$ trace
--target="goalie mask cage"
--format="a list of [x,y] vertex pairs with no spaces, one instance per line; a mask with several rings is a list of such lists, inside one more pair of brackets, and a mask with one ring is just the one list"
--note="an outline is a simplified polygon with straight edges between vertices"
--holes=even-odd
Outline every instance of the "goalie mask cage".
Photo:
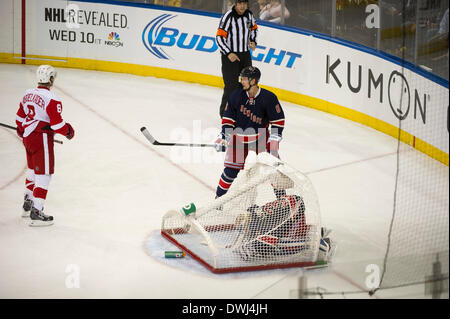
[[198,209],[195,213],[187,215],[182,211],[169,211],[163,216],[161,235],[170,241],[214,273],[223,273],[295,267],[313,266],[326,264],[326,258],[318,257],[321,232],[319,204],[312,183],[305,175],[267,153],[257,155],[257,161],[249,168],[240,172],[227,193],[223,196]]

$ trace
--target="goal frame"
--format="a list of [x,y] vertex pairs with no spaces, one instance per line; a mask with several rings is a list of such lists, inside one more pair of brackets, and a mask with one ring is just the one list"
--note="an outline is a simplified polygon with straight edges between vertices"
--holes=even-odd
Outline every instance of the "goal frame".
[[[323,267],[329,264],[327,261],[318,259],[318,251],[314,252],[312,256],[309,260],[288,260],[277,262],[272,261],[246,265],[218,265],[218,250],[224,248],[215,244],[211,239],[210,233],[218,231],[225,231],[234,230],[235,224],[222,223],[205,226],[199,223],[197,219],[207,214],[210,210],[226,204],[229,199],[234,197],[236,193],[240,193],[248,191],[267,179],[268,174],[272,174],[270,170],[253,180],[250,184],[245,184],[233,189],[223,196],[203,206],[198,208],[196,212],[190,215],[186,215],[181,211],[171,210],[164,215],[161,227],[161,235],[211,272],[217,274],[252,271],[301,267]],[[193,229],[202,237],[204,238],[203,245],[207,246],[212,257],[211,259],[197,252],[197,248],[192,249],[188,248],[189,244],[187,244],[178,236],[184,234],[189,233]],[[286,172],[284,169],[287,164],[272,156],[267,154],[259,154],[255,165],[260,164],[265,165],[282,173],[290,175],[289,169],[294,169],[291,166]],[[179,216],[185,220],[185,225],[165,225],[165,219],[172,216]],[[315,228],[320,228],[320,211],[318,211],[319,216],[311,221]],[[311,181],[303,174],[302,177],[315,193]],[[320,241],[317,237],[317,243],[312,246],[318,246]],[[296,173],[302,173],[295,169]]]
[[206,268],[213,273],[218,274],[230,273],[237,272],[243,272],[264,270],[279,269],[291,268],[298,267],[306,267],[323,266],[328,263],[323,261],[307,262],[300,262],[264,265],[252,266],[229,267],[223,268],[217,268],[203,259],[199,256],[194,253],[189,249],[180,243],[167,232],[161,229],[161,235],[169,241],[187,254]]

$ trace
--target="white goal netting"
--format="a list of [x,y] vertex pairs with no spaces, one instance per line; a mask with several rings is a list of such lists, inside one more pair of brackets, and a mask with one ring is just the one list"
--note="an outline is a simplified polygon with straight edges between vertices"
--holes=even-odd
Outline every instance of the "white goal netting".
[[[187,215],[182,211],[170,211],[163,216],[161,234],[171,241],[213,272],[227,272],[299,266],[310,266],[326,263],[326,253],[323,257],[319,252],[321,237],[320,212],[316,193],[310,180],[303,174],[285,163],[266,153],[258,155],[256,163],[249,168],[240,172],[227,194],[202,207],[197,208],[195,212]],[[322,241],[322,247],[328,245]]]

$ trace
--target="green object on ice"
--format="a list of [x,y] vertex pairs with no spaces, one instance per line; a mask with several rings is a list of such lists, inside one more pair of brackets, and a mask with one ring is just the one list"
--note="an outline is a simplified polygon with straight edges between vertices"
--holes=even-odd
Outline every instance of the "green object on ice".
[[165,258],[184,258],[186,254],[185,253],[184,251],[165,251]]
[[192,213],[195,213],[196,211],[196,207],[194,203],[189,203],[191,204],[188,204],[183,207],[182,206],[182,210],[186,216],[187,216]]

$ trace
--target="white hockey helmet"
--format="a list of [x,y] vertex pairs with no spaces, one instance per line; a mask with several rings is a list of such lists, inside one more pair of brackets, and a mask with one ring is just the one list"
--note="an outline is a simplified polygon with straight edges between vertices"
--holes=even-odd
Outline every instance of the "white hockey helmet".
[[45,83],[50,83],[50,79],[51,77],[56,78],[57,73],[54,67],[53,67],[49,65],[43,65],[39,66],[36,73],[37,77],[37,82],[40,83],[44,84]]

